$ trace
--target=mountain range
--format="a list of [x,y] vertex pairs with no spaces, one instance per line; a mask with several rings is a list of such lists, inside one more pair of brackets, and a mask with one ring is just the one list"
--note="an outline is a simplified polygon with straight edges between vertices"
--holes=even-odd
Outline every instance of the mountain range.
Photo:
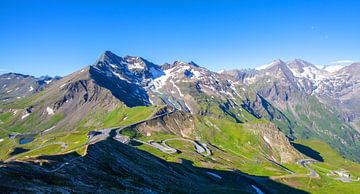
[[[5,181],[0,184],[3,191],[36,192],[107,192],[176,193],[199,192],[264,193],[305,192],[326,193],[329,189],[351,193],[360,187],[356,179],[360,175],[360,63],[355,63],[339,68],[322,68],[299,59],[287,62],[276,60],[269,64],[254,69],[213,72],[193,62],[179,61],[158,65],[140,57],[128,56],[121,57],[107,50],[93,64],[64,77],[36,77],[14,73],[0,74],[0,156],[1,162],[0,177]],[[339,172],[345,171],[350,177],[345,178]]]

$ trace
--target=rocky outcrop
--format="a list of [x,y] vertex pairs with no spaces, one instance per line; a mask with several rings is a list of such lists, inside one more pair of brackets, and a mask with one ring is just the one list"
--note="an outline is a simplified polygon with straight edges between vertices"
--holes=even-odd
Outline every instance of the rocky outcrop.
[[145,135],[150,135],[154,132],[158,132],[169,133],[184,137],[192,137],[195,129],[195,124],[194,120],[195,120],[192,115],[182,111],[175,111],[170,114],[154,119],[145,122],[140,124],[133,127],[133,129],[138,131]]
[[5,102],[5,103],[12,100],[20,99],[28,97],[28,96],[33,94],[42,90],[49,85],[54,81],[55,81],[61,78],[57,77],[53,78],[49,77],[43,77],[37,78],[33,76],[20,74],[16,73],[8,73],[0,75],[0,101]]
[[266,146],[265,151],[267,151],[270,158],[267,158],[273,160],[274,160],[279,163],[286,163],[295,162],[303,157],[290,143],[288,139],[274,124],[270,123],[256,123],[258,124],[254,124],[248,125],[249,128],[258,134],[259,139],[260,139],[264,142]]

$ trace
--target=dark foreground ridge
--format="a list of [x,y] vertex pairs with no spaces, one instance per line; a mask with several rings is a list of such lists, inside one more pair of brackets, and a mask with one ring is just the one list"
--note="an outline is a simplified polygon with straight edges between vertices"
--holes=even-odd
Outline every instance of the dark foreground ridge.
[[[183,160],[179,163],[168,162],[157,157],[149,153],[121,143],[109,137],[108,139],[89,145],[86,156],[80,156],[75,152],[63,155],[47,156],[42,156],[30,161],[24,162],[15,161],[1,164],[0,173],[0,191],[5,192],[98,192],[112,193],[125,192],[148,193],[207,193],[211,192],[216,193],[256,193],[255,187],[266,193],[306,193],[301,191],[273,181],[266,177],[261,177],[253,176],[237,172],[218,170],[194,167],[191,161]],[[40,161],[48,161],[39,165]]]

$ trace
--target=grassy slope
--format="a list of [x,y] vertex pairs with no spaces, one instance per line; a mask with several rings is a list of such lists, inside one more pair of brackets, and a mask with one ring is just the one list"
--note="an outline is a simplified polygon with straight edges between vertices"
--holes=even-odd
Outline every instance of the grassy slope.
[[[44,146],[45,147],[20,155],[23,157],[35,156],[45,154],[58,154],[70,151],[76,149],[83,151],[84,144],[87,140],[86,136],[90,130],[94,130],[111,127],[125,125],[148,118],[157,110],[157,107],[139,107],[129,108],[120,105],[111,112],[102,111],[100,110],[95,113],[102,116],[95,116],[92,114],[87,115],[81,120],[76,128],[72,130],[63,130],[59,129],[42,134],[36,133],[34,141],[27,144],[21,145],[19,143],[19,138],[16,138],[14,142],[7,137],[11,132],[19,132],[21,133],[34,131],[33,127],[39,127],[42,129],[37,131],[42,131],[51,127],[61,120],[62,117],[56,114],[52,116],[50,120],[43,123],[36,119],[36,114],[30,114],[26,119],[22,120],[20,113],[14,114],[10,112],[6,112],[0,115],[0,119],[2,122],[0,126],[2,130],[0,130],[0,138],[4,139],[0,144],[0,159],[3,160],[10,157],[10,153],[15,147],[27,149],[34,149],[40,146]],[[59,149],[59,145],[53,145],[57,142],[63,142],[67,144],[66,149]]]
[[[360,162],[360,143],[351,136],[357,132],[350,126],[341,120],[338,112],[330,107],[322,103],[314,96],[308,96],[304,97],[299,91],[293,90],[292,97],[296,100],[291,100],[287,103],[281,100],[278,102],[268,98],[267,101],[272,103],[279,110],[272,113],[273,118],[270,117],[267,112],[263,112],[262,116],[265,118],[270,119],[286,134],[290,137],[290,127],[294,129],[296,138],[301,139],[320,139],[328,144],[343,155],[353,160]],[[271,85],[264,85],[264,82],[258,81],[252,85],[253,91],[252,89],[253,94],[250,94],[250,100],[254,102],[256,91],[268,90]],[[278,88],[280,94],[285,94],[286,88],[282,88]],[[283,113],[289,120],[279,117]],[[348,144],[342,144],[345,140]]]
[[[242,124],[232,122],[204,116],[197,126],[196,135],[200,137],[202,142],[210,143],[220,149],[212,149],[214,154],[209,157],[204,157],[196,153],[192,144],[180,141],[172,141],[168,142],[169,145],[181,151],[180,153],[169,155],[147,145],[138,145],[136,147],[154,154],[168,161],[176,162],[183,158],[193,161],[193,165],[203,167],[226,170],[237,169],[243,172],[254,175],[270,176],[274,177],[289,174],[284,171],[259,157],[266,150],[261,146],[263,141],[250,131]],[[312,168],[316,170],[320,175],[322,179],[317,179],[300,177],[292,178],[276,179],[277,181],[313,193],[332,193],[336,191],[343,193],[356,193],[360,187],[360,182],[344,183],[331,177],[325,176],[329,171],[324,169],[338,170],[343,169],[349,170],[353,176],[360,176],[360,165],[344,158],[323,141],[316,141],[302,140],[296,142],[311,147],[320,152],[325,161],[322,163],[311,164]],[[158,132],[149,137],[140,134],[136,134],[138,138],[144,141],[153,140],[160,142],[165,139],[175,137],[175,135]],[[288,163],[283,165],[299,174],[305,175],[309,173],[307,169],[295,163]],[[128,131],[128,135],[136,135]],[[254,122],[267,122],[259,120]]]
[[[295,134],[294,134],[297,139],[301,139],[310,140],[318,139],[323,141],[330,145],[331,147],[350,159],[360,161],[360,144],[352,139],[351,135],[356,131],[339,119],[338,114],[335,110],[333,110],[319,102],[315,97],[311,96],[305,101],[301,104],[297,104],[295,108],[291,109],[288,104],[283,112],[290,121],[290,124],[285,120],[274,120],[273,122],[284,132],[289,136],[289,124],[293,127]],[[342,140],[346,141],[347,143],[343,145]]]
[[327,173],[330,173],[330,170],[339,170],[344,169],[349,171],[352,176],[356,177],[360,177],[360,164],[351,161],[342,157],[339,153],[334,150],[327,144],[322,141],[316,140],[300,140],[296,142],[298,143],[307,146],[319,152],[324,160],[324,162],[314,163],[316,164],[310,164],[311,168],[312,168],[318,172],[321,178],[320,179],[306,178],[292,178],[282,179],[281,182],[301,189],[313,193],[358,193],[360,190],[360,182],[356,182],[346,183],[336,180],[332,177],[327,176]]
[[[181,157],[192,161],[195,166],[207,167],[217,169],[238,169],[243,172],[255,175],[272,176],[284,175],[288,173],[265,161],[258,156],[267,151],[262,146],[262,140],[249,130],[242,124],[232,122],[227,120],[208,117],[202,117],[197,124],[196,135],[200,137],[203,142],[210,143],[219,148],[211,157],[205,158],[195,152],[192,144],[179,141],[172,141],[168,144],[182,152],[172,155],[165,154],[151,147],[144,145],[137,146],[139,148],[145,150],[169,161],[178,162]],[[99,116],[89,115],[81,121],[78,128],[69,132],[57,132],[45,134],[41,137],[37,135],[35,140],[29,144],[21,145],[15,144],[7,138],[5,138],[8,133],[2,130],[0,134],[4,141],[0,143],[1,149],[0,153],[2,158],[8,157],[9,151],[15,147],[21,147],[27,149],[33,149],[40,145],[49,145],[22,155],[20,157],[30,157],[47,154],[57,154],[67,152],[71,150],[78,149],[80,153],[86,140],[86,135],[89,130],[129,124],[150,117],[156,111],[157,107],[147,107],[125,108],[120,106],[111,112],[98,112]],[[308,141],[305,140],[296,142],[313,148],[321,153],[326,162],[312,165],[318,172],[321,176],[320,180],[306,178],[286,179],[280,181],[283,183],[288,184],[307,191],[317,193],[325,193],[331,191],[343,191],[343,193],[352,193],[360,189],[358,182],[352,183],[343,183],[326,176],[327,171],[323,169],[330,169],[334,170],[344,168],[351,171],[354,176],[360,176],[360,165],[352,162],[343,158],[326,144],[319,141]],[[156,133],[149,137],[142,136],[138,138],[146,141],[152,139],[159,141],[176,136],[170,134]],[[8,113],[0,114],[0,118],[3,122],[1,126],[6,126],[11,119],[16,119],[19,115]],[[307,170],[295,164],[283,164],[287,167],[299,173],[307,173]],[[63,142],[69,145],[65,150],[59,145],[50,144],[53,142]],[[96,127],[89,125],[89,123],[100,123]],[[55,114],[53,120],[58,117]],[[254,122],[265,122],[259,120]]]
[[[237,169],[249,174],[265,176],[274,176],[288,174],[286,172],[268,161],[262,156],[268,152],[263,138],[259,138],[258,134],[248,128],[243,124],[233,122],[228,120],[212,118],[212,117],[205,116],[197,118],[196,127],[193,135],[200,138],[201,142],[207,144],[213,152],[210,157],[204,157],[198,154],[191,143],[180,141],[170,141],[169,145],[181,151],[181,153],[171,155],[165,154],[147,145],[140,145],[138,148],[148,151],[169,161],[177,161],[181,158],[184,158],[193,161],[196,166],[224,169]],[[160,142],[168,138],[176,137],[175,135],[162,132],[153,133],[150,137],[126,130],[121,132],[125,135],[135,136],[144,141],[154,140]],[[261,120],[253,121],[254,122],[267,122]]]
[[[201,138],[203,142],[210,143],[220,149],[211,149],[216,150],[211,157],[205,158],[195,152],[192,144],[179,141],[172,141],[168,144],[181,151],[181,153],[171,155],[165,154],[153,148],[146,145],[140,145],[139,148],[150,152],[169,161],[178,161],[183,158],[193,161],[195,166],[207,167],[217,169],[238,169],[243,172],[255,175],[268,176],[275,176],[288,174],[286,172],[263,159],[261,155],[269,151],[263,146],[264,141],[242,124],[234,122],[233,118],[226,114],[224,114],[217,104],[206,104],[204,99],[198,100],[199,104],[201,110],[208,110],[209,113],[216,115],[222,115],[218,118],[207,116],[200,118],[194,135]],[[62,119],[62,115],[56,114],[45,122],[38,122],[38,115],[34,114],[29,115],[26,119],[21,120],[21,113],[14,114],[10,112],[0,114],[1,126],[4,130],[0,130],[0,138],[5,139],[0,144],[0,159],[4,159],[9,157],[9,153],[16,147],[20,147],[26,149],[33,149],[41,145],[45,147],[21,155],[21,157],[31,157],[46,154],[58,154],[67,152],[73,150],[77,150],[81,154],[84,150],[83,144],[87,141],[86,134],[91,130],[129,124],[149,117],[156,111],[157,107],[142,107],[128,108],[123,106],[119,106],[109,113],[105,110],[98,110],[85,116],[74,130],[57,130],[53,132],[44,134],[43,136],[37,135],[33,142],[23,145],[18,145],[18,140],[14,142],[6,138],[9,133],[16,131],[21,133],[31,131],[34,127],[39,131],[47,129],[54,125]],[[312,192],[322,192],[335,190],[350,193],[359,189],[359,183],[345,183],[326,177],[326,173],[320,170],[331,169],[346,168],[353,172],[360,172],[359,165],[344,159],[327,145],[322,143],[304,140],[299,142],[314,148],[323,154],[325,159],[325,163],[316,164],[312,167],[318,171],[323,178],[316,180],[305,178],[301,178],[282,180],[282,182]],[[3,108],[25,108],[32,104],[33,100],[44,95],[40,92],[37,96],[21,100],[15,103],[0,105]],[[139,139],[160,141],[175,136],[170,134],[156,133],[149,137],[140,136]],[[239,117],[240,121],[262,122],[261,120],[257,120],[246,112],[239,112],[230,108],[230,111],[235,115],[242,113]],[[285,164],[283,165],[298,173],[307,173],[306,169],[296,164]],[[63,142],[67,144],[67,148],[63,148],[58,144],[50,144],[56,142]]]

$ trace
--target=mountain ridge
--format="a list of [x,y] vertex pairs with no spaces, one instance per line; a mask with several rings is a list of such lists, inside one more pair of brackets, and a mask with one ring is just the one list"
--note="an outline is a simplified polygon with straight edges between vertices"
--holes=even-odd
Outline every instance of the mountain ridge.
[[[107,50],[92,64],[61,78],[43,81],[42,88],[29,93],[29,88],[41,78],[29,77],[13,74],[14,78],[8,79],[10,74],[0,75],[1,92],[10,91],[9,79],[12,87],[20,87],[14,92],[7,93],[14,98],[0,101],[0,160],[5,161],[0,169],[0,176],[14,180],[11,174],[25,173],[21,169],[26,166],[26,171],[39,175],[46,174],[53,175],[55,182],[48,182],[44,179],[37,186],[38,191],[51,190],[51,185],[61,190],[61,183],[68,191],[75,189],[68,179],[64,182],[58,182],[60,177],[66,176],[75,179],[82,184],[93,181],[92,177],[99,171],[101,178],[113,174],[112,182],[125,173],[136,175],[135,179],[127,178],[131,183],[119,181],[125,187],[107,188],[102,191],[183,191],[181,187],[163,187],[159,184],[152,184],[148,181],[140,181],[137,171],[120,170],[133,165],[140,171],[151,167],[156,168],[159,158],[164,159],[160,163],[173,168],[186,168],[180,173],[187,174],[189,170],[220,169],[225,171],[211,171],[205,181],[202,175],[194,177],[207,184],[215,180],[215,185],[226,183],[226,187],[214,186],[213,189],[239,189],[230,182],[218,180],[228,172],[238,172],[253,180],[253,185],[257,185],[262,190],[276,193],[286,188],[273,183],[257,176],[265,176],[276,182],[309,191],[318,191],[315,185],[337,185],[337,180],[317,168],[307,175],[308,163],[313,162],[333,171],[345,167],[351,175],[359,176],[360,165],[343,158],[359,161],[359,144],[360,134],[353,125],[358,119],[357,113],[358,78],[356,72],[358,65],[354,64],[334,74],[328,73],[305,61],[298,59],[288,62],[277,60],[263,70],[234,70],[215,73],[193,62],[174,61],[170,64],[157,65],[140,57],[132,56],[121,57]],[[65,167],[74,160],[76,164],[92,169],[97,172],[81,173],[88,178],[74,178],[72,171],[77,169]],[[141,165],[141,161],[135,162],[126,158],[143,158],[145,152],[152,154],[144,157],[151,161],[145,166]],[[185,185],[191,184],[171,172],[168,176],[171,183],[182,180]],[[304,178],[316,179],[316,184],[304,184],[300,182]],[[42,165],[51,167],[61,172],[54,173],[43,169]],[[329,160],[327,153],[342,153],[334,157],[336,162]],[[170,162],[181,163],[181,161],[192,161],[191,165],[175,165]],[[145,178],[159,177],[152,170]],[[36,186],[29,178],[22,179],[26,184]],[[122,161],[121,165],[107,163],[104,158],[110,161]],[[121,151],[114,148],[114,142],[121,143]],[[245,190],[249,192],[256,192],[247,183]],[[106,169],[95,167],[98,162],[107,166]],[[136,181],[143,182],[143,186],[136,187]],[[11,191],[15,187],[0,185]],[[108,187],[109,183],[101,182],[100,185]],[[29,191],[23,187],[17,187],[23,191]],[[88,191],[88,187],[84,186],[81,190]],[[132,151],[134,147],[143,151]],[[101,148],[97,157],[97,148]],[[78,155],[73,159],[72,154]],[[313,141],[320,142],[314,145]],[[25,97],[15,98],[19,95]]]

